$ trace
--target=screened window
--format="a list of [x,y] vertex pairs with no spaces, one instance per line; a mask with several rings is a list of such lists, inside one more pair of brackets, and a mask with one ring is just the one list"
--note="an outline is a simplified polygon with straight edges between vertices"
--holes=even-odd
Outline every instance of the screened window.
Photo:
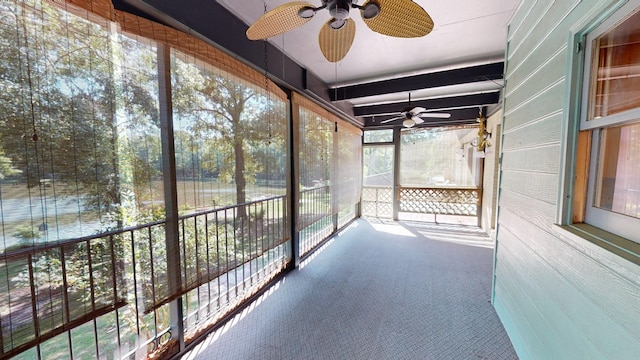
[[0,244],[0,253],[90,235],[154,220],[162,216],[163,195],[160,139],[160,128],[158,122],[156,48],[152,41],[138,41],[111,30],[107,21],[87,15],[77,16],[56,5],[45,3],[29,5],[16,2],[2,2],[0,11],[7,15],[0,25],[0,130],[0,201],[3,211],[0,215],[3,240]]
[[[186,342],[267,283],[288,264],[290,253],[287,203],[288,106],[284,92],[259,73],[222,52],[186,34],[114,9],[110,1],[41,1],[0,1],[0,167],[0,348],[1,358],[31,358],[109,359],[152,357],[171,353],[170,338],[182,338]],[[182,311],[170,311],[170,302],[180,297]],[[181,322],[186,326],[175,333],[170,325]]]
[[278,96],[268,94],[264,89],[183,52],[172,49],[171,58],[174,133],[178,201],[180,214],[185,214],[243,203],[286,194],[285,174],[286,168],[286,104]]
[[368,146],[363,149],[364,154],[363,169],[363,186],[380,186],[389,187],[393,186],[393,171],[394,149],[394,145],[384,145],[382,146]]
[[428,187],[477,187],[479,178],[479,162],[470,144],[477,132],[477,127],[456,129],[423,129],[405,132],[401,134],[400,161],[400,185],[405,186]]
[[393,129],[386,129],[384,130],[368,130],[364,132],[364,143],[388,143],[393,142]]
[[586,195],[584,219],[577,219],[633,241],[640,242],[640,234],[636,231],[640,225],[640,13],[639,9],[640,1],[633,1],[624,6],[587,35],[586,44],[583,104],[583,118],[581,122],[581,129],[589,140],[582,151],[590,152],[589,162],[585,169]]

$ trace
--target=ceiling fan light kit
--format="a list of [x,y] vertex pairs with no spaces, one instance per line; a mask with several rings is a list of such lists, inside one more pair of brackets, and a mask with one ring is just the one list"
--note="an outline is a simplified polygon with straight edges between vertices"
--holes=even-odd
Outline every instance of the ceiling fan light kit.
[[[433,21],[426,11],[412,0],[366,0],[363,5],[358,5],[356,0],[322,0],[322,6],[316,7],[310,3],[298,1],[287,3],[279,6],[266,13],[250,26],[246,33],[249,40],[263,40],[294,29],[311,20],[319,10],[328,9],[331,19],[325,23],[320,31],[319,38],[320,49],[327,60],[331,62],[337,62],[343,59],[351,47],[355,34],[355,24],[350,17],[350,9],[358,9],[365,24],[373,31],[388,36],[403,38],[421,37],[430,33],[434,25]],[[337,34],[322,34],[327,31],[334,32]]]
[[298,16],[299,16],[304,19],[308,19],[313,17],[315,15],[316,9],[312,7],[308,6],[305,6],[298,11]]
[[374,18],[379,14],[380,10],[380,6],[375,2],[369,2],[366,4],[361,8],[362,12],[362,16],[364,20],[369,20]]
[[409,128],[413,127],[416,123],[413,119],[407,119],[403,121],[403,126],[407,128]]

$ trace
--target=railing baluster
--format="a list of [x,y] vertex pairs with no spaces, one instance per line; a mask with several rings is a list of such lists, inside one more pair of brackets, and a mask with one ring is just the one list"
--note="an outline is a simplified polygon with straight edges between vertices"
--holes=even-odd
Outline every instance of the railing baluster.
[[64,309],[65,315],[64,313],[65,322],[70,322],[70,310],[68,292],[69,287],[68,284],[67,276],[66,261],[65,250],[64,246],[61,246],[60,249],[61,265],[63,285],[63,290],[62,288],[63,295]]
[[93,320],[94,340],[95,351],[96,359],[100,359],[100,353],[99,349],[98,336],[97,319],[95,317]]
[[183,282],[188,284],[188,280],[189,273],[187,267],[187,255],[186,253],[187,249],[187,245],[185,225],[186,219],[179,219],[179,228],[180,230],[178,234],[179,236],[179,243],[181,243],[182,251],[182,258],[181,262],[182,270],[182,276]]
[[[249,214],[248,221],[248,225],[246,225],[247,231],[247,237],[244,233],[245,226],[244,219],[241,223],[241,235],[242,243],[241,241],[242,261],[242,286],[243,292],[246,287],[246,282],[245,265],[247,260],[245,239],[248,237],[250,242],[251,234],[251,217]],[[251,205],[247,205],[247,212],[251,215]],[[253,211],[254,215],[254,218],[257,218],[257,215],[255,211],[255,206]]]
[[220,266],[220,245],[219,238],[220,240],[219,233],[219,214],[216,210],[215,214],[216,234],[216,255],[217,259],[216,264],[216,270],[217,276],[216,276],[218,288],[217,295],[217,308],[219,309],[221,305],[220,302],[221,292],[220,277],[221,279]]
[[[151,227],[147,227],[147,234],[149,242],[150,269],[151,274],[150,279],[151,283],[152,299],[154,306],[157,302],[155,281],[156,283],[155,262],[153,248],[153,239]],[[154,310],[154,337],[157,337],[157,318]]]
[[[92,250],[90,240],[87,240],[86,242],[89,270],[90,287],[91,295],[91,300],[92,312],[96,310],[95,297],[95,288],[93,272],[93,257],[90,250]],[[93,321],[94,343],[95,348],[96,358],[99,358],[97,327],[96,326],[96,320],[94,317]],[[73,348],[71,345],[71,349]]]
[[[118,301],[117,277],[116,268],[117,261],[115,253],[114,235],[109,235],[110,248],[111,256],[112,278],[113,294],[113,301],[114,303]],[[116,334],[117,336],[118,352],[121,348],[121,342],[120,325],[118,313],[118,309],[115,310],[116,326]],[[126,261],[123,258],[122,261]]]
[[[266,221],[263,220],[263,229],[266,223],[267,245],[267,267],[270,268],[271,266],[272,244],[272,235],[271,229],[272,231],[271,220],[271,214],[273,210],[270,211],[270,204],[272,204],[272,200],[267,200],[266,203],[267,211]],[[269,270],[267,269],[266,273],[268,274]]]
[[[253,249],[255,243],[255,251],[252,252],[251,261],[252,263],[255,262],[255,268],[256,266],[255,273],[256,277],[258,276],[259,272],[258,262],[259,262],[258,256],[259,256],[258,244],[259,234],[259,229],[257,221],[254,224],[254,237],[249,240]],[[254,203],[254,207],[256,212],[258,211],[258,203]],[[251,283],[253,283],[254,275],[252,272],[251,277]],[[262,212],[262,205],[261,210]]]
[[33,266],[32,261],[33,263],[33,258],[30,253],[27,257],[28,264],[29,280],[32,310],[35,337],[38,338],[40,335],[38,315],[37,308],[37,301],[35,287],[35,283]]
[[[193,220],[194,234],[195,262],[195,268],[197,283],[201,283],[200,264],[199,240],[199,236],[198,225],[197,221],[198,217],[194,215]],[[189,282],[188,285],[190,285]],[[198,293],[199,295],[199,290]]]
[[96,311],[95,298],[95,289],[93,271],[93,264],[91,252],[91,245],[89,240],[87,240],[86,243],[87,258],[89,269],[89,279],[90,289],[91,305],[92,311]]
[[[227,303],[230,301],[229,294],[229,262],[228,241],[228,218],[227,211],[229,210],[225,210],[225,222],[224,220],[225,226],[225,261],[226,265],[225,267],[226,283],[226,287],[225,291],[226,295],[226,299]],[[233,209],[234,215],[235,217],[235,209]]]
[[135,306],[136,314],[136,333],[138,337],[140,334],[139,313],[140,315],[139,306],[137,278],[137,273],[135,243],[134,232],[133,230],[128,233],[130,233],[130,240],[132,256],[132,263],[133,267],[132,269],[133,273],[134,289],[133,288]]
[[[234,275],[234,279],[235,279],[233,288],[235,289],[235,296],[237,299],[238,293],[238,279],[237,262],[238,264],[237,257],[237,227],[238,211],[236,210],[233,220],[233,249],[234,261],[232,266]],[[241,221],[245,217],[246,213],[246,207],[240,207],[242,212],[240,215]]]
[[210,250],[209,217],[209,213],[205,213],[205,230],[206,238],[205,236],[206,246],[206,252],[207,266],[206,264],[207,272],[207,283],[206,281],[207,289],[207,314],[211,313],[211,282],[212,278],[211,273],[211,265]]

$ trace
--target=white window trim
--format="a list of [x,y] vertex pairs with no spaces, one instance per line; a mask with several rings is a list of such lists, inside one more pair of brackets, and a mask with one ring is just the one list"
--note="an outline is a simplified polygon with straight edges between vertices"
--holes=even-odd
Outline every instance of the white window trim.
[[585,220],[586,223],[611,232],[640,244],[640,219],[606,210],[601,209],[594,206],[595,184],[599,163],[600,129],[613,125],[622,125],[638,121],[640,117],[640,107],[630,110],[596,119],[586,120],[589,109],[590,81],[593,68],[592,63],[593,40],[600,36],[612,27],[635,12],[640,10],[640,0],[631,0],[614,12],[607,19],[591,30],[586,35],[582,85],[581,88],[582,102],[580,118],[580,130],[592,130],[591,157],[590,161]]
[[591,61],[593,49],[592,45],[594,40],[600,36],[609,29],[635,12],[640,10],[640,0],[630,0],[593,29],[588,32],[584,43],[585,49],[583,78],[582,85],[582,102],[580,120],[580,130],[589,130],[614,125],[620,125],[631,122],[640,117],[640,108],[637,108],[596,119],[587,120],[587,115],[589,112],[589,94],[590,76],[593,69]]

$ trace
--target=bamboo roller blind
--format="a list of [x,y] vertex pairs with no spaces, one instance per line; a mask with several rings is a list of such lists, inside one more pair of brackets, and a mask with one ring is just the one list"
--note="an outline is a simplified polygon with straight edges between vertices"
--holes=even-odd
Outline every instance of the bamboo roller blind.
[[357,135],[362,135],[362,130],[351,124],[341,119],[337,116],[331,112],[327,110],[308,98],[296,92],[292,92],[292,101],[295,105],[303,107],[317,114],[322,117],[338,123],[338,129],[351,132]]
[[[164,44],[193,56],[212,65],[261,87],[267,87],[270,92],[282,99],[287,99],[287,94],[270,80],[265,81],[265,74],[257,71],[223,51],[193,36],[172,28],[113,8],[111,1],[105,0],[68,0],[67,3],[82,8],[94,14],[118,24],[123,33],[141,37]],[[65,2],[57,0],[52,2],[59,5]],[[75,12],[68,7],[64,7],[69,11]]]

